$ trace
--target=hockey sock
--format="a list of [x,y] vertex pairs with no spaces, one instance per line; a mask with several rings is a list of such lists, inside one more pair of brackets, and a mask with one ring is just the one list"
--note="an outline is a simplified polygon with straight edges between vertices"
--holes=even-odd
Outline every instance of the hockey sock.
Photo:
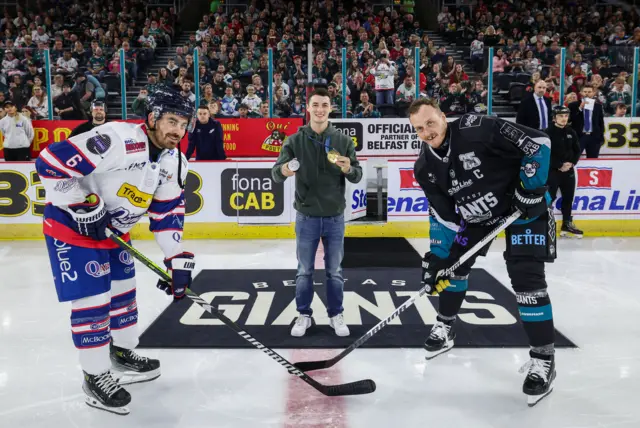
[[136,296],[135,279],[128,279],[126,280],[116,280],[112,281],[110,318],[111,322],[111,332],[115,346],[122,347],[128,349],[135,349],[138,344],[138,331],[137,326],[138,314]]
[[540,290],[528,292],[517,292],[516,295],[521,320],[530,344],[533,349],[540,348],[540,354],[548,354],[548,346],[554,343],[555,339],[555,332],[554,328],[551,302],[546,290]]
[[109,345],[111,340],[109,315],[110,299],[108,292],[72,301],[71,326],[73,341],[79,352],[80,365],[85,372],[96,375],[102,373],[110,368]]
[[456,316],[459,311],[467,291],[468,285],[468,279],[454,279],[450,280],[451,285],[439,294],[439,306],[438,310],[439,316],[439,320],[445,322],[455,320]]

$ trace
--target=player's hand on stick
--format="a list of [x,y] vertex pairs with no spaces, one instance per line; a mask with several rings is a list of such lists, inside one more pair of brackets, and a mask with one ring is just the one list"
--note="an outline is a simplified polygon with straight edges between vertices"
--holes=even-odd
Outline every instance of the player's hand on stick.
[[529,219],[537,217],[543,214],[547,210],[548,204],[547,200],[545,197],[547,190],[547,185],[533,189],[525,189],[520,187],[516,187],[513,199],[513,206],[522,212],[522,219]]
[[111,216],[108,212],[102,199],[97,194],[89,194],[83,202],[74,204],[68,206],[68,211],[75,222],[75,229],[80,234],[96,240],[103,240],[107,239],[106,230],[110,223]]
[[[165,259],[164,263],[172,277],[172,282],[170,288],[175,300],[183,299],[186,289],[190,287],[192,282],[192,273],[195,267],[194,254],[187,252],[183,252],[170,258]],[[158,283],[157,287],[163,289],[160,283]],[[164,289],[166,293],[168,291]]]
[[422,261],[422,273],[421,286],[423,287],[427,286],[427,294],[434,296],[440,293],[451,285],[448,276],[440,277],[437,276],[440,271],[448,268],[454,263],[450,262],[446,259],[441,259],[430,252],[427,252]]

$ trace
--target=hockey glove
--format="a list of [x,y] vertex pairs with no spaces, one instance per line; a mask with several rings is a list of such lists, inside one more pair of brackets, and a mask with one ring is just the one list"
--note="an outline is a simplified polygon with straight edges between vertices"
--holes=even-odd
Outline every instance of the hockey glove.
[[173,294],[171,286],[171,283],[166,281],[162,279],[159,279],[156,286],[159,289],[163,291],[168,295],[170,296]]
[[[192,282],[192,273],[195,267],[194,254],[187,252],[183,252],[170,258],[165,259],[164,263],[172,277],[171,290],[175,300],[183,299],[186,289],[189,288]],[[157,288],[160,288],[159,283]]]
[[427,286],[426,292],[430,295],[435,296],[451,285],[448,276],[440,277],[437,276],[438,272],[451,266],[454,263],[449,263],[447,259],[441,259],[429,252],[427,252],[424,257],[422,263],[422,274],[421,287]]
[[533,189],[526,189],[518,187],[515,190],[513,201],[513,207],[521,211],[523,219],[530,219],[538,217],[547,211],[548,205],[545,195],[547,191],[547,185]]
[[89,194],[86,198],[84,202],[68,206],[68,211],[75,223],[75,229],[80,234],[96,240],[105,240],[107,237],[105,232],[110,223],[111,216],[107,211],[103,201],[97,194]]

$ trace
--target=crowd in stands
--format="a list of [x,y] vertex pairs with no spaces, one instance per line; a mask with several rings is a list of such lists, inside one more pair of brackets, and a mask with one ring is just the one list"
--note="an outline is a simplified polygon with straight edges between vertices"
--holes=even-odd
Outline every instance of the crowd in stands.
[[[532,90],[540,79],[546,83],[546,96],[556,105],[582,100],[584,86],[594,87],[597,99],[609,115],[630,115],[626,111],[630,112],[633,65],[633,48],[640,45],[640,17],[634,9],[625,10],[621,7],[610,5],[594,5],[590,2],[563,2],[559,1],[537,2],[530,1],[492,2],[479,0],[472,10],[464,7],[455,10],[445,7],[437,17],[440,32],[448,41],[464,48],[466,61],[471,64],[473,71],[486,74],[488,62],[488,47],[494,47],[493,65],[494,89],[507,91],[514,102]],[[561,47],[566,47],[565,75],[560,77]],[[565,93],[563,101],[559,99],[560,80],[564,80]],[[446,71],[450,71],[459,65],[450,62]],[[429,55],[437,54],[437,47]]]
[[92,101],[105,99],[110,77],[119,85],[120,71],[120,47],[124,50],[126,79],[130,83],[153,60],[157,46],[170,46],[175,33],[179,30],[176,11],[172,8],[148,7],[147,0],[125,0],[105,3],[97,0],[83,2],[75,0],[65,1],[38,0],[30,3],[28,10],[19,4],[14,13],[6,6],[0,24],[0,103],[9,100],[33,119],[48,118],[49,112],[45,66],[45,49],[49,49],[52,81],[50,89],[54,116],[64,119],[85,119]]
[[[186,43],[172,47],[179,26],[176,10],[147,5],[146,0],[125,0],[113,3],[38,0],[26,10],[18,6],[16,14],[6,9],[0,21],[0,103],[7,99],[36,119],[49,116],[43,51],[49,47],[52,72],[51,92],[54,116],[64,119],[84,119],[93,100],[106,98],[110,81],[119,86],[121,47],[125,54],[125,77],[129,84],[144,72],[159,46],[171,47],[176,53],[158,73],[147,75],[147,84],[132,105],[133,112],[142,117],[145,98],[160,84],[176,86],[195,103],[195,67],[199,70],[200,104],[207,104],[215,117],[263,117],[269,113],[269,92],[273,90],[273,111],[275,117],[304,117],[308,74],[308,42],[312,42],[312,82],[328,86],[335,117],[341,117],[342,97],[346,97],[347,117],[401,116],[418,91],[420,97],[438,98],[446,115],[487,111],[487,62],[492,60],[495,90],[505,90],[516,100],[543,79],[553,105],[581,99],[583,86],[592,85],[608,114],[615,114],[620,104],[630,108],[633,47],[640,46],[640,16],[613,6],[589,6],[552,0],[543,3],[524,0],[489,2],[478,0],[472,7],[443,8],[437,17],[440,33],[448,42],[465,48],[464,63],[457,62],[444,45],[437,46],[411,12],[412,7],[375,7],[373,2],[362,0],[320,0],[295,2],[280,0],[252,0],[247,9],[228,9],[218,0],[212,1],[210,9]],[[268,48],[273,48],[274,83],[268,84]],[[566,47],[566,74],[560,77],[560,47]],[[342,74],[341,47],[347,50],[346,76]],[[559,100],[560,78],[565,82],[565,100]],[[487,47],[494,47],[495,57],[487,59]],[[421,48],[417,65],[414,59],[414,47]],[[199,64],[194,64],[194,51],[198,50]],[[419,81],[415,82],[415,67],[419,67]],[[346,95],[343,91],[343,78],[346,82]]]

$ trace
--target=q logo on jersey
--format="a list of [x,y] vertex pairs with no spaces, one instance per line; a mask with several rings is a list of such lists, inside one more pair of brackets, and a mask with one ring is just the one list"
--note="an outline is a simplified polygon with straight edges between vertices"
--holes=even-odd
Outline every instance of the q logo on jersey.
[[284,210],[284,184],[274,182],[271,176],[271,168],[250,168],[236,169],[224,169],[221,175],[221,205],[223,214],[230,217],[245,216],[280,216]]
[[152,201],[152,195],[144,192],[140,191],[137,187],[127,183],[124,183],[120,188],[117,193],[117,195],[126,199],[133,205],[140,208],[148,208]]

